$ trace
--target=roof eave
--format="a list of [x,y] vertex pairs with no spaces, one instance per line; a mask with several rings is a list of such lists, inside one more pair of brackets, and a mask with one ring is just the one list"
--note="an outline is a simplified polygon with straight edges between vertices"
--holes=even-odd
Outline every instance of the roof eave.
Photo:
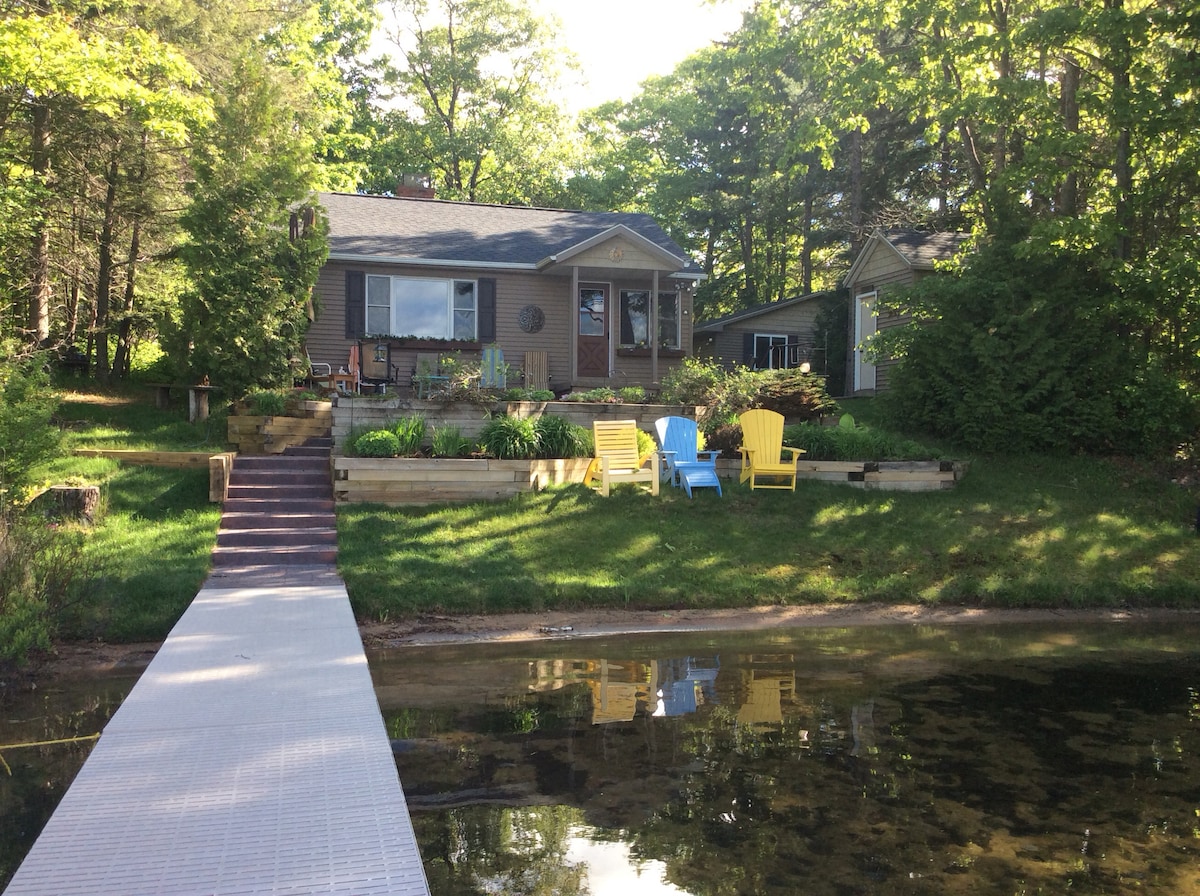
[[524,262],[502,262],[462,259],[442,259],[407,256],[393,256],[365,255],[360,253],[338,252],[330,252],[327,260],[365,264],[368,263],[458,269],[482,269],[532,271],[538,270],[538,265]]

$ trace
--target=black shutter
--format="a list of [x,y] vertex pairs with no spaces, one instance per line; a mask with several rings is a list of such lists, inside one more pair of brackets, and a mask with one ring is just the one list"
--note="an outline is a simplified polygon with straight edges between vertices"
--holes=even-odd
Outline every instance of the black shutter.
[[361,271],[347,270],[345,278],[345,336],[350,339],[357,339],[366,335],[366,288],[365,273]]
[[477,333],[479,341],[483,343],[495,342],[496,337],[496,287],[497,281],[493,278],[480,278],[477,282]]
[[753,368],[755,361],[754,355],[755,337],[753,333],[743,333],[742,361],[745,366]]

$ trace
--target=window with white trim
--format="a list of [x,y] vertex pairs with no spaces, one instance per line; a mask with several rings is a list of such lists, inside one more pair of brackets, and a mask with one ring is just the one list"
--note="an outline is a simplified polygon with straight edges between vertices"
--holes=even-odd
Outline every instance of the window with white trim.
[[[648,348],[650,336],[650,290],[620,290],[620,344],[622,348]],[[680,301],[678,292],[659,292],[658,297],[658,322],[657,333],[659,348],[680,349]]]
[[[755,369],[771,369],[787,366],[785,351],[788,342],[787,335],[754,333],[754,341],[753,356]],[[774,351],[777,347],[782,347],[782,351]]]
[[433,279],[368,275],[366,293],[366,327],[368,335],[474,340],[478,332],[478,305],[475,281]]
[[658,299],[659,343],[660,348],[676,350],[681,349],[681,333],[680,294],[676,292],[660,292]]

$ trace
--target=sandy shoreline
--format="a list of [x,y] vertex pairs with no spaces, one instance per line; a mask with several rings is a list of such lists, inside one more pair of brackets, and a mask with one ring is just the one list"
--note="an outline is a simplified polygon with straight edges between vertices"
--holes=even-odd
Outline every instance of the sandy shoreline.
[[[509,642],[606,636],[624,634],[730,630],[747,631],[794,627],[842,627],[888,625],[936,625],[1060,622],[1064,624],[1105,622],[1120,623],[1143,621],[1200,621],[1200,610],[1109,608],[1085,609],[1005,609],[879,605],[766,607],[723,610],[601,611],[556,611],[548,613],[457,616],[425,615],[409,620],[359,626],[367,648]],[[115,644],[70,642],[62,644],[26,671],[30,680],[43,682],[61,678],[128,671],[136,672],[148,665],[160,644],[156,643]]]

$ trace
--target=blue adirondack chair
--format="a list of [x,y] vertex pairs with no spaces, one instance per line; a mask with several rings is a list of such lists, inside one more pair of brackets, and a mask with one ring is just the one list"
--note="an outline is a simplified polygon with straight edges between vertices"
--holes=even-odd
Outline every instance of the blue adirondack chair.
[[698,446],[698,429],[695,421],[686,417],[670,416],[656,419],[655,426],[661,448],[662,463],[661,474],[663,479],[678,487],[683,487],[690,498],[694,487],[715,487],[719,495],[723,495],[715,464],[720,451],[699,451]]

